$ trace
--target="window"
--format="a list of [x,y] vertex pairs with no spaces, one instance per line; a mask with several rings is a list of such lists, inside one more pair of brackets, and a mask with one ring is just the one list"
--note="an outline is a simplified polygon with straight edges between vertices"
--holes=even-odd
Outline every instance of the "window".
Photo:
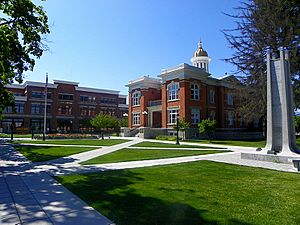
[[38,99],[43,98],[44,98],[44,93],[39,91],[32,91],[31,97],[34,98],[40,98]]
[[194,124],[198,124],[200,121],[200,109],[196,108],[192,108],[191,111],[191,123]]
[[24,107],[25,103],[23,102],[17,102],[16,101],[15,106],[16,113],[24,113]]
[[59,99],[62,100],[73,100],[73,95],[71,94],[59,94]]
[[66,105],[62,106],[61,105],[58,109],[58,114],[63,115],[72,115],[72,106]]
[[[41,103],[32,103],[31,106],[31,113],[34,114],[40,114],[44,113],[44,109],[45,105]],[[47,113],[50,113],[51,109],[51,105],[47,105]]]
[[169,109],[168,112],[168,124],[176,124],[177,120],[178,115],[179,117],[178,110],[178,109]]
[[5,106],[4,113],[13,113],[13,107],[11,106],[7,106],[6,108]]
[[211,120],[215,120],[215,118],[216,114],[215,111],[210,111],[210,118]]
[[199,100],[199,86],[197,84],[193,84],[193,82],[190,87],[191,89],[191,99],[195,100]]
[[92,96],[86,96],[80,95],[80,101],[82,102],[95,103],[96,102],[96,98]]
[[209,102],[211,103],[215,103],[215,91],[214,90],[210,90],[209,95]]
[[168,87],[168,100],[178,100],[178,99],[179,83],[177,82],[175,83],[173,82],[169,84]]
[[234,124],[234,113],[232,112],[228,112],[228,116],[227,120],[228,126],[233,126]]
[[133,112],[133,116],[132,125],[140,125],[140,112]]
[[133,93],[132,96],[132,105],[135,106],[141,105],[140,104],[140,99],[141,93],[138,91],[137,91]]
[[32,103],[31,106],[31,113],[34,114],[40,114],[41,112],[41,105],[38,103]]
[[233,105],[233,95],[231,94],[227,94],[227,104],[231,106]]

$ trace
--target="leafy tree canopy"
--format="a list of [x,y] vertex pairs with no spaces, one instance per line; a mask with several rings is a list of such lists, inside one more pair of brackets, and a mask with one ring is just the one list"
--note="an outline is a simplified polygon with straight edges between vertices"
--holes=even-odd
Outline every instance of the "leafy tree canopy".
[[13,83],[14,81],[22,82],[23,75],[24,71],[33,70],[35,63],[35,59],[41,57],[46,47],[43,43],[42,36],[49,33],[48,18],[45,12],[41,6],[37,6],[30,0],[0,0],[0,77],[0,115],[1,115],[6,105],[13,105],[14,96],[5,89],[5,85]]
[[201,133],[205,133],[208,135],[209,141],[211,138],[211,132],[212,134],[215,130],[217,123],[215,120],[207,119],[203,120],[200,120],[202,121],[198,124],[199,132]]

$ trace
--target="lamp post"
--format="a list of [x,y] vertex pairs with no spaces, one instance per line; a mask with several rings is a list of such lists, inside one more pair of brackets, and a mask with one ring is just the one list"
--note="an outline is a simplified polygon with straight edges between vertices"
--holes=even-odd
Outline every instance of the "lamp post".
[[46,77],[45,90],[44,109],[44,121],[43,136],[43,141],[45,141],[46,132],[46,128],[47,122],[46,123],[47,117],[47,93],[48,77],[48,73],[46,73]]
[[179,140],[179,116],[177,116],[176,125],[176,145],[180,145]]
[[[143,111],[142,114],[143,115],[145,116],[149,114],[148,113],[147,111]],[[144,121],[144,128],[145,126],[145,119]]]

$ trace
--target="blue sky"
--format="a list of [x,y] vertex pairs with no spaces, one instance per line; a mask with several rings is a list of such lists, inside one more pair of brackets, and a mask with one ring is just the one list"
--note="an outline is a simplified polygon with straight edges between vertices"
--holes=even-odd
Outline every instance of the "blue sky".
[[127,94],[128,89],[124,86],[130,81],[144,75],[155,77],[164,69],[183,63],[190,63],[190,59],[197,46],[198,40],[202,39],[204,48],[212,59],[210,66],[210,71],[214,77],[224,76],[225,71],[229,73],[236,69],[231,65],[221,60],[231,56],[232,52],[220,30],[234,27],[234,21],[221,12],[234,13],[233,7],[239,6],[239,0],[212,0],[208,1],[194,0],[181,1],[177,0],[71,0],[49,0],[45,2],[35,1],[42,5],[47,12],[52,33],[47,37],[49,50],[36,63],[34,71],[25,73],[25,80],[45,81],[45,72],[49,72],[49,81],[56,80],[67,80],[80,82],[81,86],[118,90],[123,94]]

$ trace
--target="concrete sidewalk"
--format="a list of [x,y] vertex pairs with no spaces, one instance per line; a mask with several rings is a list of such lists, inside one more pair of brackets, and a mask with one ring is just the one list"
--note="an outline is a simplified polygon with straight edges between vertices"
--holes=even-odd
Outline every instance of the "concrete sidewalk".
[[112,222],[81,200],[65,188],[45,172],[35,173],[25,172],[30,170],[32,166],[23,156],[8,146],[0,146],[0,156],[1,160],[0,169],[0,225],[18,225],[22,224],[27,225],[31,224],[34,225],[83,225],[87,224],[92,225],[105,225],[112,224]]

